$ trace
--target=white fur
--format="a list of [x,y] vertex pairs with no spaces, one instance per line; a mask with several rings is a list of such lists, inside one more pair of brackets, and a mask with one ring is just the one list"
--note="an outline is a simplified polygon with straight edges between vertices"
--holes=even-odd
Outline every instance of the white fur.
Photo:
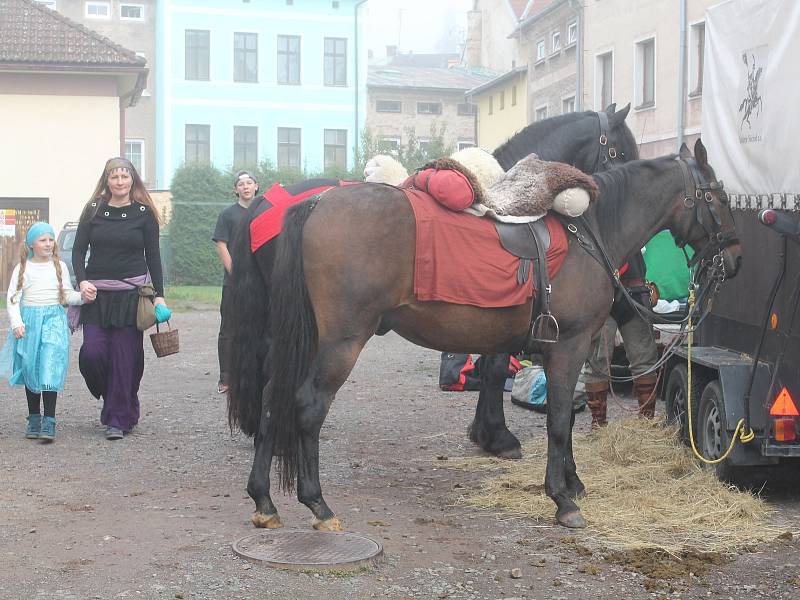
[[504,176],[504,171],[492,154],[478,147],[470,147],[458,151],[452,154],[450,158],[456,161],[468,169],[477,179],[483,188],[487,189]]
[[399,185],[408,178],[408,173],[401,163],[394,158],[388,155],[377,155],[368,161],[365,166],[364,173],[365,182],[383,183],[395,186]]

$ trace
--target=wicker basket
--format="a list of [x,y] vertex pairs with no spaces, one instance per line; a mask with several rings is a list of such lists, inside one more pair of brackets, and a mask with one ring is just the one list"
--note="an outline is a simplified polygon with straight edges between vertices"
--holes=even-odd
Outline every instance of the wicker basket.
[[163,357],[174,354],[179,353],[179,340],[178,329],[172,330],[169,321],[167,321],[168,331],[160,332],[158,323],[156,323],[157,332],[150,335],[151,342],[154,350],[157,357]]

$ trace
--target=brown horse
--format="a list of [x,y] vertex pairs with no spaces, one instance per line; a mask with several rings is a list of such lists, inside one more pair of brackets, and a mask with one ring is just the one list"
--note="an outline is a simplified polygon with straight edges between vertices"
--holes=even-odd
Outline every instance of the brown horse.
[[[528,334],[531,305],[489,309],[439,302],[418,302],[413,295],[415,227],[412,209],[402,191],[388,186],[367,184],[333,189],[319,198],[293,206],[286,215],[272,280],[273,375],[268,386],[256,446],[256,451],[247,489],[257,505],[253,523],[264,528],[281,526],[269,493],[269,471],[273,454],[277,457],[283,487],[291,490],[297,478],[297,498],[313,512],[316,529],[336,530],[342,526],[323,499],[319,478],[319,433],[336,392],[345,381],[368,339],[377,333],[392,330],[416,344],[440,350],[489,354],[517,351]],[[705,148],[697,141],[694,159],[685,145],[680,154],[648,161],[636,161],[594,176],[601,195],[587,213],[587,219],[569,222],[569,250],[560,272],[553,278],[552,311],[561,326],[558,342],[541,346],[547,380],[548,410],[547,416],[548,448],[545,490],[557,505],[556,519],[566,527],[586,526],[574,499],[585,493],[572,456],[572,395],[592,337],[609,315],[614,288],[606,263],[615,268],[661,229],[668,228],[679,242],[689,244],[730,277],[738,270],[740,254],[726,197],[707,160]]]
[[[249,222],[261,208],[261,198],[251,205],[249,220],[233,242],[234,269],[229,292],[230,301],[224,307],[233,326],[233,339],[228,407],[230,428],[237,427],[248,435],[255,436],[258,432],[261,415],[263,390],[269,378],[270,366],[266,361],[271,340],[270,331],[270,299],[268,285],[272,272],[277,239],[272,240],[251,253]],[[625,123],[630,104],[618,111],[613,103],[606,111],[571,113],[531,124],[498,147],[493,155],[505,171],[532,152],[543,159],[568,163],[587,173],[595,173],[627,161],[639,159],[634,137]],[[476,407],[475,417],[469,428],[469,438],[486,451],[497,456],[515,458],[521,457],[521,444],[506,426],[503,405],[503,387],[507,375],[508,353],[483,357],[481,389]],[[325,185],[336,186],[338,181],[311,180],[287,187],[292,195],[308,188]]]

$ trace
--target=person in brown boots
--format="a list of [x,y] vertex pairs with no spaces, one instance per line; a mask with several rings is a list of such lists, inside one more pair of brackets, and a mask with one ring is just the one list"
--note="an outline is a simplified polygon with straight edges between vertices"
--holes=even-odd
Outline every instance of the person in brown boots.
[[[655,413],[657,373],[651,371],[659,357],[651,325],[632,308],[625,298],[621,297],[616,300],[610,316],[593,340],[588,359],[581,376],[592,417],[592,429],[607,425],[607,398],[610,387],[610,376],[609,372],[617,328],[621,335],[630,366],[630,371],[633,378],[633,390],[638,402],[640,417],[653,418]],[[644,274],[646,266],[640,253],[630,261],[628,268],[622,277],[623,283],[636,300],[649,305],[649,290],[645,285]]]

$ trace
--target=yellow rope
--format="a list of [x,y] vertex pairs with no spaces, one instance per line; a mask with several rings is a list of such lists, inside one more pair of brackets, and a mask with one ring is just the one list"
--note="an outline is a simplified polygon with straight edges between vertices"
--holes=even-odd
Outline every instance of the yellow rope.
[[737,439],[739,439],[743,444],[751,441],[755,438],[755,434],[751,428],[747,427],[748,431],[745,433],[745,422],[744,418],[740,419],[737,425],[729,445],[724,454],[720,457],[716,459],[707,459],[697,450],[694,437],[693,430],[691,402],[692,388],[692,363],[691,354],[693,342],[693,337],[692,316],[695,303],[695,295],[693,287],[689,292],[688,308],[689,312],[688,327],[687,350],[687,413],[689,433],[691,445],[694,456],[706,464],[717,464],[727,459],[730,454]]

